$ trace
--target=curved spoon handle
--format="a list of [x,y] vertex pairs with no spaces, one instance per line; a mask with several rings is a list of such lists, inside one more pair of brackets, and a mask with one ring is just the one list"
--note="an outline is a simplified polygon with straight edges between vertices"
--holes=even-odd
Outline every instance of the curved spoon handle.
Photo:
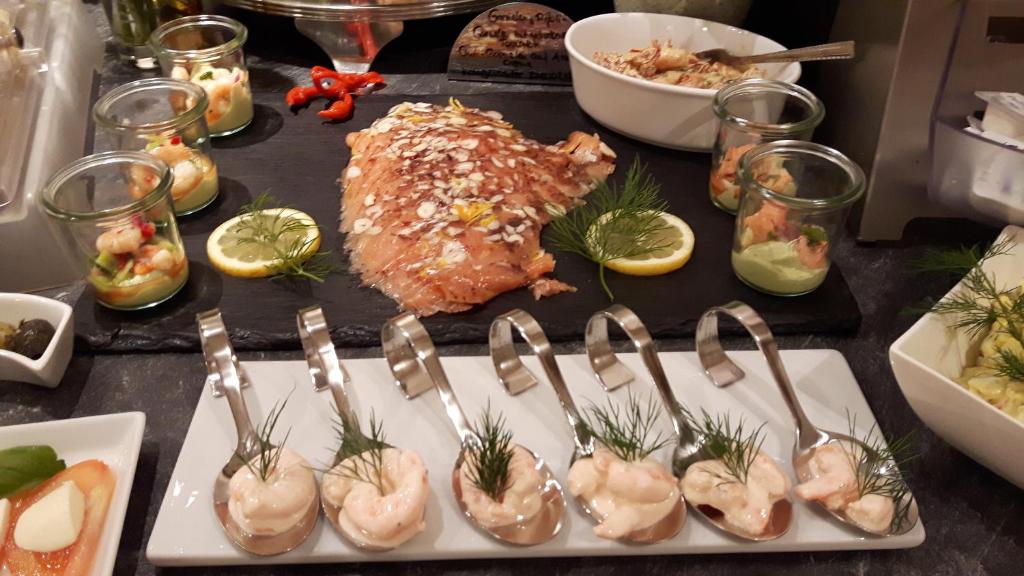
[[358,419],[353,411],[346,392],[346,386],[350,381],[350,376],[339,360],[328,329],[326,319],[320,306],[312,306],[299,311],[296,317],[298,331],[314,388],[318,392],[329,390],[340,416],[352,423],[357,423]]
[[723,314],[731,317],[740,323],[749,333],[765,356],[774,379],[792,416],[797,429],[797,444],[802,449],[815,445],[822,434],[809,420],[800,403],[780,357],[773,335],[762,317],[747,304],[738,301],[734,301],[722,306],[711,308],[703,314],[698,324],[696,334],[696,346],[699,358],[706,374],[716,386],[724,387],[740,380],[745,376],[744,372],[729,359],[721,345],[718,333],[718,315]]
[[637,315],[627,307],[617,304],[592,315],[587,324],[585,332],[585,343],[588,357],[592,368],[598,380],[607,392],[631,381],[635,378],[633,372],[617,358],[611,347],[608,332],[608,320],[615,322],[629,338],[643,361],[671,419],[680,444],[696,444],[697,436],[685,415],[686,410],[679,402],[671,388],[658,355],[655,343],[646,327]]
[[583,453],[593,453],[593,440],[584,425],[583,420],[569,391],[558,365],[550,343],[543,329],[532,315],[520,309],[515,309],[498,316],[491,324],[489,334],[490,353],[499,380],[510,394],[516,395],[532,387],[537,383],[537,379],[523,363],[514,346],[512,328],[516,330],[538,358],[550,383],[554,389],[574,437],[575,446]]
[[855,57],[855,41],[842,41],[838,42],[775,52],[748,56],[737,57],[736,62],[744,64],[752,64],[766,62],[794,62],[843,59],[849,59]]
[[240,365],[229,339],[221,314],[217,308],[196,315],[202,349],[208,373],[207,379],[214,397],[226,397],[235,425],[238,441],[236,452],[242,455],[247,455],[254,435],[253,428],[241,388],[249,385],[248,377]]
[[464,447],[477,445],[479,440],[474,432],[451,387],[429,335],[426,330],[413,314],[405,313],[388,320],[382,328],[381,336],[384,353],[396,381],[408,399],[414,398],[431,388],[436,388],[450,420]]

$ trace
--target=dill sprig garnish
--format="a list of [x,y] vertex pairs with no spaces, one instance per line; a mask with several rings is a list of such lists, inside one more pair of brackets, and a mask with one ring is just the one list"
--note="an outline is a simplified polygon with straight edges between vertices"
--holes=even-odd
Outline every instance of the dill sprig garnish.
[[357,421],[339,413],[334,427],[339,446],[336,452],[336,460],[342,464],[326,472],[353,480],[366,482],[377,488],[382,495],[386,493],[383,471],[383,451],[388,447],[382,426],[382,422],[377,420],[375,414],[371,412],[369,437],[362,432]]
[[306,278],[322,283],[327,275],[335,271],[336,267],[328,261],[332,253],[328,250],[320,251],[310,254],[311,246],[319,240],[315,238],[307,238],[307,230],[317,228],[316,224],[287,216],[280,211],[274,214],[267,213],[266,210],[288,208],[265,192],[257,196],[252,203],[243,205],[239,212],[240,220],[235,229],[236,233],[234,237],[238,245],[249,244],[258,244],[274,251],[276,261],[273,267],[274,277]]
[[653,428],[660,412],[653,398],[649,396],[646,408],[642,407],[640,403],[633,395],[629,394],[626,407],[622,409],[610,400],[605,408],[592,403],[587,409],[582,422],[589,433],[619,458],[628,462],[640,461],[669,443],[669,438],[665,437],[659,431],[652,439]]
[[[984,249],[977,245],[949,250],[929,250],[911,267],[914,272],[936,272],[963,276],[961,289],[936,302],[930,303],[930,311],[950,318],[950,325],[965,332],[971,338],[980,337],[991,329],[996,329],[1009,335],[1020,344],[1024,346],[1024,300],[1015,288],[1001,289],[994,276],[987,274],[982,268],[982,264],[991,258],[1011,252],[1015,245],[1011,239],[1003,239]],[[1004,347],[993,360],[996,374],[1024,382],[1024,357]]]
[[490,402],[473,430],[480,443],[469,449],[467,476],[475,486],[495,501],[500,501],[509,486],[509,467],[513,457],[512,434],[507,428],[505,418],[499,413],[496,417],[492,416]]
[[[275,404],[268,414],[266,418],[256,429],[247,449],[247,455],[235,451],[235,457],[243,461],[245,465],[254,475],[259,477],[265,483],[275,470],[280,458],[281,452],[290,434],[290,430],[286,434],[280,445],[276,446],[272,443],[271,438],[277,425],[279,418],[289,400],[286,399],[279,404]],[[253,457],[253,452],[257,453]]]
[[660,187],[637,158],[628,170],[623,187],[615,188],[603,181],[587,196],[586,203],[563,214],[555,214],[549,226],[551,243],[554,248],[577,254],[598,264],[600,284],[611,301],[614,296],[607,284],[605,276],[606,262],[621,258],[633,258],[646,255],[669,246],[671,242],[662,239],[660,233],[668,228],[660,218],[660,213],[667,209],[667,203],[659,197]]
[[713,416],[702,409],[700,420],[684,408],[684,415],[702,439],[702,450],[712,458],[722,461],[728,473],[728,477],[721,477],[723,483],[738,482],[745,485],[748,481],[749,471],[765,440],[764,423],[751,430],[747,427],[742,415],[734,426],[729,414],[717,414]]
[[868,433],[861,437],[856,435],[856,417],[847,412],[849,436],[856,438],[864,445],[848,445],[846,451],[856,475],[859,499],[871,494],[891,498],[895,507],[890,529],[894,532],[899,532],[907,520],[911,505],[910,489],[900,471],[900,467],[918,457],[914,450],[913,432],[902,437],[886,440],[878,429],[877,423],[873,424]]

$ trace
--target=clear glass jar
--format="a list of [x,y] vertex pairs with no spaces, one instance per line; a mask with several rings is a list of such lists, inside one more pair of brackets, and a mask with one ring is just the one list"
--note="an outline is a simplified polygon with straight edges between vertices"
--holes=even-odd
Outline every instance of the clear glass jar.
[[167,164],[147,153],[117,151],[91,155],[76,161],[58,171],[47,183],[40,196],[42,207],[55,224],[55,230],[94,289],[97,301],[108,307],[121,310],[133,310],[151,307],[172,298],[188,280],[188,263],[176,223],[170,193],[173,177]]
[[736,220],[736,228],[731,258],[734,271],[743,282],[760,291],[779,296],[795,296],[813,291],[825,280],[831,261],[831,250],[843,233],[844,223],[852,205],[864,194],[865,180],[862,169],[839,151],[819,144],[793,140],[783,140],[759,145],[742,156],[739,163],[739,181],[744,190]]
[[172,79],[158,78],[132,82],[114,89],[99,99],[93,109],[93,116],[100,131],[111,140],[107,144],[110,149],[147,152],[168,164],[174,176],[171,192],[175,213],[180,216],[193,213],[209,205],[218,195],[218,176],[216,166],[211,156],[210,138],[204,114],[207,108],[207,97],[203,89],[192,83]]
[[149,41],[165,75],[175,79],[193,82],[205,89],[209,102],[205,115],[211,136],[216,137],[226,136],[241,131],[252,121],[254,111],[251,87],[242,49],[247,37],[247,28],[237,21],[223,16],[202,15],[182,18],[164,24],[154,31]]
[[810,140],[814,130],[824,117],[824,106],[810,91],[791,83],[761,79],[750,79],[729,84],[715,94],[711,107],[721,122],[713,150],[709,190],[712,202],[721,209],[735,215],[740,202],[740,187],[736,177],[740,157],[759,143],[785,139]]

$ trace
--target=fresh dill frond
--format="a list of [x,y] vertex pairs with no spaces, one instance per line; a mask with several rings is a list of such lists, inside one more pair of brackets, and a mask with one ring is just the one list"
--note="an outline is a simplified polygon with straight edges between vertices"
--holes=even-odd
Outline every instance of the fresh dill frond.
[[703,452],[712,458],[722,461],[728,472],[728,478],[723,478],[723,482],[738,482],[745,485],[748,481],[749,471],[765,440],[764,423],[751,430],[741,416],[734,426],[729,414],[717,414],[713,416],[702,409],[700,419],[695,418],[689,411],[684,409],[684,415],[703,440]]
[[290,434],[290,429],[278,447],[274,445],[271,439],[280,416],[288,402],[287,398],[279,404],[275,404],[268,414],[265,420],[257,427],[251,440],[252,445],[247,447],[247,455],[235,451],[235,457],[243,461],[252,474],[259,477],[263,482],[267,481],[276,468],[280,458],[281,452]]
[[479,441],[478,445],[469,450],[467,476],[474,485],[493,500],[500,501],[509,486],[509,467],[513,458],[512,433],[507,428],[505,418],[499,413],[496,417],[492,416],[490,402],[473,430]]
[[665,437],[659,432],[652,437],[653,428],[660,412],[656,403],[652,397],[648,396],[646,407],[641,406],[640,402],[633,395],[629,393],[626,408],[620,408],[609,399],[607,406],[602,407],[595,404],[589,406],[583,419],[583,423],[589,433],[619,458],[628,462],[640,461],[669,443],[669,438]]
[[610,260],[642,256],[668,247],[672,242],[661,239],[661,233],[669,228],[659,217],[667,208],[667,204],[660,196],[660,187],[637,158],[629,168],[622,188],[614,187],[603,181],[587,196],[586,203],[563,214],[555,214],[549,226],[549,238],[554,248],[579,255],[598,264],[600,284],[611,301],[614,297],[604,277],[606,264]]
[[[981,269],[984,262],[994,257],[1010,253],[1017,245],[1009,238],[994,243],[985,250],[978,245],[950,250],[929,250],[911,268],[918,272],[934,272],[963,275],[960,289],[936,302],[930,308],[931,312],[947,317],[950,326],[962,330],[971,338],[978,338],[995,329],[1005,332],[1020,344],[1024,346],[1024,299],[1016,288],[1001,289],[995,277]],[[1003,348],[994,359],[994,368],[997,374],[1024,382],[1024,358],[1019,353]]]
[[371,484],[382,494],[386,494],[386,489],[383,471],[383,451],[388,447],[382,426],[382,422],[377,420],[375,414],[371,412],[369,437],[362,432],[357,421],[338,413],[334,427],[338,443],[335,459],[342,464],[326,472],[346,478]]
[[890,526],[893,532],[899,532],[908,518],[911,500],[910,488],[899,468],[918,457],[915,451],[913,432],[900,437],[886,440],[877,428],[877,423],[873,425],[866,435],[858,437],[856,433],[856,417],[847,412],[849,436],[856,438],[864,445],[847,445],[846,451],[856,474],[859,499],[871,494],[890,498],[894,505],[894,515]]
[[[272,265],[274,277],[305,278],[322,283],[327,275],[338,270],[327,260],[332,256],[332,251],[320,251],[310,254],[310,250],[316,239],[308,238],[306,232],[317,227],[314,223],[289,217],[282,213],[287,207],[265,192],[257,196],[252,203],[243,205],[239,212],[240,219],[236,229],[235,239],[238,245],[257,244],[273,251],[276,262]],[[272,214],[265,211],[278,209],[277,213]]]

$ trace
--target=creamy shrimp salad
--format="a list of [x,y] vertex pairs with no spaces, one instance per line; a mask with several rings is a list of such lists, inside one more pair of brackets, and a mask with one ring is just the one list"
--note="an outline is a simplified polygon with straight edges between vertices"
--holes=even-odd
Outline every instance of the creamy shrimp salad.
[[[218,179],[216,166],[207,155],[184,144],[179,136],[153,138],[144,150],[165,162],[170,168],[174,176],[171,192],[175,213],[181,215],[193,212],[209,204],[218,194]],[[135,181],[132,192],[135,197],[145,196],[145,188]],[[140,172],[139,176],[146,175]]]
[[775,461],[758,451],[747,474],[746,483],[734,478],[723,461],[716,459],[697,462],[689,467],[681,482],[683,494],[687,501],[696,506],[709,506],[721,512],[724,524],[739,533],[756,538],[764,533],[771,519],[772,506],[785,498],[791,487],[789,478]]
[[763,72],[753,65],[743,71],[721,63],[699,58],[693,53],[685,49],[674,47],[671,41],[661,42],[655,39],[648,48],[634,48],[624,53],[612,52],[594,52],[593,61],[603,67],[631,77],[644,79],[660,83],[707,89],[717,89],[734,80],[763,77]]
[[228,68],[216,67],[206,64],[200,64],[189,72],[185,67],[177,66],[172,69],[171,77],[180,80],[190,81],[204,88],[209,100],[208,107],[205,114],[210,133],[215,136],[231,134],[243,128],[251,122],[254,114],[253,101],[247,71],[237,67]]
[[258,465],[255,461],[241,468],[230,480],[228,508],[231,518],[247,533],[252,535],[267,536],[282,534],[299,525],[308,514],[316,499],[316,481],[309,464],[302,456],[286,448],[278,448],[280,454],[276,465],[265,481],[251,470]]
[[183,250],[164,236],[158,226],[141,215],[135,215],[129,221],[103,231],[94,242],[97,256],[93,259],[89,279],[95,290],[98,301],[110,307],[121,309],[135,309],[158,303],[171,297],[184,285],[188,277],[188,266]]
[[542,499],[543,481],[537,467],[537,462],[531,453],[519,445],[512,447],[513,453],[508,469],[508,485],[499,502],[493,499],[474,484],[471,478],[472,466],[467,459],[460,468],[460,480],[462,492],[462,500],[470,514],[482,525],[493,528],[523,523],[536,516],[542,507]]
[[414,451],[395,448],[386,448],[381,451],[381,486],[356,479],[351,471],[366,467],[362,454],[345,459],[322,476],[321,497],[332,508],[338,510],[338,517],[332,520],[350,539],[361,544],[378,548],[394,548],[404,543],[425,529],[424,514],[429,493],[428,474],[421,457]]
[[831,510],[843,513],[847,518],[867,531],[882,534],[887,533],[892,524],[895,508],[892,498],[871,493],[860,497],[854,464],[859,460],[845,447],[835,441],[815,449],[809,463],[812,478],[796,486],[795,493],[804,500],[820,502]]
[[604,518],[593,530],[596,536],[609,539],[620,539],[635,531],[651,527],[669,515],[680,502],[680,491],[677,480],[665,466],[651,459],[630,462],[621,459],[605,447],[599,446],[592,457],[579,459],[570,468],[568,480],[570,492],[575,496],[584,498],[589,504],[589,508]]

